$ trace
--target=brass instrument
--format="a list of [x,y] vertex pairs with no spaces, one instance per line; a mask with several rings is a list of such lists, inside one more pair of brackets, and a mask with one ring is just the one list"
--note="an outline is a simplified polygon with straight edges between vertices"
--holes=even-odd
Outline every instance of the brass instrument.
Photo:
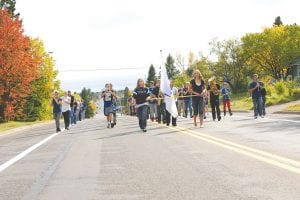
[[214,95],[219,95],[220,94],[220,90],[217,88],[216,81],[216,77],[214,76],[212,77],[208,80],[209,84],[211,90]]

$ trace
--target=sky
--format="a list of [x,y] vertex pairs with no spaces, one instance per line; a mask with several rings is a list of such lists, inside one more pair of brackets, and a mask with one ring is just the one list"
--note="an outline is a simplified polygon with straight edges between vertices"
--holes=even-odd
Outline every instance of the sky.
[[[84,87],[90,88],[94,91],[100,91],[106,82],[112,82],[116,89],[122,89],[127,86],[132,89],[135,85],[138,78],[146,78],[149,66],[153,63],[158,73],[158,69],[169,53],[174,56],[181,54],[185,59],[186,65],[189,52],[209,54],[209,42],[215,38],[220,40],[234,38],[239,38],[246,33],[259,32],[265,27],[271,26],[277,16],[280,16],[284,24],[300,23],[300,1],[296,0],[160,0],[33,0],[19,0],[16,6],[23,20],[25,33],[32,37],[38,37],[43,40],[47,51],[51,52],[56,62],[55,68],[59,71],[58,77],[64,90],[80,91]],[[159,54],[162,49],[162,56]]]

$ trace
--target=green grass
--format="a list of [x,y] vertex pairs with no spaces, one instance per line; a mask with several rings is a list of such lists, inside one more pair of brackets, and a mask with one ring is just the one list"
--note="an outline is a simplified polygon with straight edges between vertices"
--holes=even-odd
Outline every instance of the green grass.
[[[253,109],[253,106],[252,99],[249,95],[249,93],[238,93],[232,95],[231,106],[233,111],[235,110],[244,111],[248,111]],[[278,94],[274,92],[270,93],[270,95],[267,95],[267,100],[266,105],[269,106],[281,104],[286,103],[300,99],[300,89],[299,89],[292,95],[294,96],[289,96],[289,95],[286,91],[284,94],[278,95]]]
[[300,112],[300,104],[294,104],[296,105],[292,105],[285,109],[284,111],[293,112]]
[[17,128],[28,126],[41,123],[46,121],[42,121],[28,122],[23,122],[13,121],[9,121],[11,122],[4,123],[0,123],[0,134],[5,131],[10,130]]
[[249,95],[249,93],[237,93],[232,95],[231,103],[231,107],[233,111],[248,111],[252,109],[253,107],[252,99]]

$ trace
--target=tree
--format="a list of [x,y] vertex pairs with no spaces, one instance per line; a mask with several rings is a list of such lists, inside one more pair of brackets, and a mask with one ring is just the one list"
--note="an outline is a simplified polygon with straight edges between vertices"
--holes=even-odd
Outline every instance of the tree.
[[282,26],[283,24],[281,20],[281,17],[279,16],[278,15],[275,19],[275,23],[274,21],[273,26]]
[[87,105],[86,116],[87,118],[91,118],[94,117],[96,110],[96,105],[94,101],[93,102],[94,94],[91,90],[92,89],[87,89],[84,87],[81,92],[80,94],[81,98],[85,101]]
[[242,39],[242,45],[243,53],[245,57],[247,62],[246,64],[255,69],[258,73],[263,74],[271,75],[276,80],[282,79],[286,79],[291,69],[291,64],[294,60],[300,56],[300,50],[299,46],[300,38],[300,26],[296,25],[288,25],[284,26],[277,26],[269,28],[265,28],[263,32],[259,33],[254,33],[245,35]]
[[2,10],[7,9],[7,10],[12,18],[13,17],[14,17],[15,8],[16,2],[16,0],[0,0],[0,7]]
[[156,78],[157,80],[156,76],[156,72],[154,67],[153,64],[151,64],[148,71],[147,84],[151,83],[149,82],[151,81],[156,82]]
[[27,120],[33,121],[38,119],[40,120],[47,119],[51,118],[52,114],[51,107],[49,103],[49,100],[54,89],[58,89],[60,88],[55,88],[57,72],[54,68],[54,61],[51,55],[45,51],[44,44],[40,39],[36,38],[37,39],[31,39],[31,46],[34,56],[40,60],[39,67],[39,79],[32,81],[32,90],[27,102],[24,111],[26,121]]
[[22,115],[23,108],[27,97],[30,92],[32,82],[38,78],[39,70],[39,61],[37,57],[35,57],[30,46],[30,39],[25,35],[20,21],[18,17],[12,18],[7,10],[0,9],[0,106],[0,120],[8,121],[14,119],[18,116]]
[[228,39],[230,40],[218,41],[214,40],[210,42],[211,54],[217,58],[217,61],[211,63],[211,68],[215,76],[221,81],[225,81],[229,83],[233,91],[244,91],[247,87],[247,72],[245,62],[242,53],[242,46],[240,41],[235,39]]
[[173,79],[178,75],[181,73],[179,71],[174,64],[175,62],[174,58],[169,54],[166,60],[166,63],[165,64],[167,72],[169,79]]

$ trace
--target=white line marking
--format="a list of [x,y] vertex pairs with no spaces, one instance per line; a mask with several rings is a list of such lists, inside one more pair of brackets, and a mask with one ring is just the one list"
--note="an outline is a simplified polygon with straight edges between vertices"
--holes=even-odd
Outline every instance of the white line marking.
[[55,133],[46,138],[38,143],[30,147],[21,153],[14,157],[8,161],[0,165],[0,172],[4,171],[4,170],[12,165],[18,161],[23,158],[30,153],[39,147],[55,137],[64,131],[66,129],[62,129],[62,131],[58,133]]

